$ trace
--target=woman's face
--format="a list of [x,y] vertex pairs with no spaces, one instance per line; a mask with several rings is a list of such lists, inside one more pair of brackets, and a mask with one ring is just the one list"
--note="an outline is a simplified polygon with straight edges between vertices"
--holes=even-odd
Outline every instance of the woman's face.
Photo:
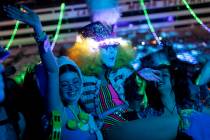
[[60,88],[61,96],[64,102],[65,101],[67,103],[71,103],[76,102],[78,101],[82,93],[82,82],[79,76],[76,72],[66,72],[60,75]]
[[160,71],[160,76],[159,74],[160,78],[160,81],[158,83],[158,90],[161,91],[165,92],[166,91],[171,91],[172,87],[171,83],[171,79],[169,71],[167,68],[162,69]]
[[100,46],[100,56],[102,63],[106,65],[106,66],[110,68],[114,66],[115,64],[117,54],[118,50],[118,45],[108,45],[104,46]]
[[154,53],[152,56],[152,59],[155,66],[161,65],[166,64],[164,65],[169,65],[170,63],[166,55],[162,52],[156,52],[158,53]]

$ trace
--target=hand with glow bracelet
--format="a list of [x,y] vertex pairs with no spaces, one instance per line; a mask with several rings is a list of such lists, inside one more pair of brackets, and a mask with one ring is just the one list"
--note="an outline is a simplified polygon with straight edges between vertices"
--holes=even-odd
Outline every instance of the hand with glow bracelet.
[[13,19],[15,19],[21,21],[25,23],[33,28],[37,37],[42,36],[43,32],[42,29],[42,25],[38,15],[32,11],[32,10],[27,7],[22,5],[20,9],[19,9],[16,7],[9,5],[3,7],[5,12],[7,13],[7,16]]
[[[45,32],[43,32],[42,27],[42,25],[39,16],[34,12],[32,10],[25,6],[21,6],[21,8],[19,9],[16,7],[10,5],[8,6],[4,6],[4,10],[7,14],[8,17],[21,21],[30,26],[34,29],[35,34],[35,38],[39,46],[44,46],[43,48],[41,47],[40,50],[41,48],[43,52],[47,52],[51,47],[49,40],[47,40],[48,38]],[[44,45],[40,45],[41,43],[45,43]],[[46,44],[47,43],[49,44]]]
[[59,112],[57,111],[53,111],[51,115],[51,119],[50,124],[52,128],[51,135],[50,133],[50,138],[48,139],[53,140],[60,140],[61,134],[61,116]]

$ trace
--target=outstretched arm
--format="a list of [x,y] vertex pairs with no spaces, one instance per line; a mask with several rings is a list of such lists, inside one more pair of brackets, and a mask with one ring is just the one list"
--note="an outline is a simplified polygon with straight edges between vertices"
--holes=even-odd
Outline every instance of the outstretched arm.
[[152,81],[159,82],[160,80],[159,76],[158,76],[160,72],[157,70],[155,70],[151,68],[144,68],[140,70],[139,69],[138,74],[139,76],[148,81]]
[[33,28],[35,33],[35,38],[39,46],[39,50],[41,59],[46,69],[48,78],[48,84],[47,82],[48,88],[47,86],[48,91],[47,95],[48,101],[48,108],[50,112],[54,110],[56,110],[61,111],[63,106],[59,95],[59,83],[58,66],[55,58],[52,52],[51,48],[50,43],[47,36],[43,31],[41,22],[38,15],[30,9],[24,6],[23,6],[19,9],[16,7],[12,6],[8,5],[10,6],[4,6],[4,11],[8,14],[6,15],[12,18],[23,22],[26,24],[27,24]]

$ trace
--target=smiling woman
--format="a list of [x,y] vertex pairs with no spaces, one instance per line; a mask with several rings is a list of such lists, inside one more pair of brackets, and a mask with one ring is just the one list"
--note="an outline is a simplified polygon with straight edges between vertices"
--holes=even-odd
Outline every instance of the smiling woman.
[[[62,57],[58,59],[58,62],[61,62],[60,67],[59,73],[60,89],[62,99],[65,104],[66,102],[68,106],[69,103],[77,103],[82,93],[82,82],[81,73],[77,70],[79,69],[70,63],[72,61],[68,61],[68,59],[64,57]],[[66,60],[66,64],[64,63]]]
[[[51,123],[52,127],[50,140],[55,138],[64,140],[71,139],[76,139],[81,140],[79,139],[97,140],[95,139],[101,140],[102,138],[100,132],[95,124],[94,120],[91,115],[87,114],[81,109],[78,101],[82,93],[83,85],[83,80],[82,75],[79,68],[73,61],[66,57],[62,56],[57,59],[56,60],[52,52],[52,46],[51,46],[47,36],[43,31],[41,22],[38,16],[33,11],[28,8],[24,6],[22,11],[17,8],[9,5],[10,6],[5,6],[5,10],[8,16],[12,18],[17,19],[29,25],[34,29],[35,33],[35,38],[39,46],[39,50],[41,59],[43,63],[44,67],[47,72],[47,91],[46,95],[47,101],[47,109],[48,113],[52,114]],[[59,122],[56,118],[59,117]]]

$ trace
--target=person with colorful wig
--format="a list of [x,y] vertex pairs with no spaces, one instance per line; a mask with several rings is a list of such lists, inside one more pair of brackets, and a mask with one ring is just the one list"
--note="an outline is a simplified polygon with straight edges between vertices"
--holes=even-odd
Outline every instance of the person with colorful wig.
[[41,22],[37,14],[28,8],[22,5],[22,10],[12,6],[5,6],[5,10],[8,16],[15,19],[19,20],[27,24],[33,28],[35,33],[35,38],[38,44],[39,48],[40,56],[45,69],[47,73],[47,91],[46,95],[47,101],[47,110],[51,116],[50,126],[51,126],[49,139],[54,140],[60,140],[58,139],[67,140],[71,139],[74,140],[102,140],[103,138],[100,131],[97,127],[92,116],[84,111],[83,110],[78,101],[82,93],[83,89],[83,78],[79,68],[73,61],[66,57],[62,56],[56,59],[52,52],[52,49],[49,40],[47,36],[43,31]]
[[[135,56],[135,52],[130,43],[126,41],[121,38],[117,38],[113,33],[110,27],[99,22],[94,22],[87,25],[80,30],[75,45],[68,50],[68,56],[78,64],[82,72],[86,76],[84,79],[84,92],[81,98],[81,102],[85,105],[86,111],[94,115],[102,124],[104,129],[114,125],[118,123],[126,121],[121,114],[125,111],[128,106],[125,100],[124,93],[124,85],[125,79],[131,75],[135,71],[132,67],[130,63]],[[141,78],[151,81],[158,81],[159,77],[156,75],[158,71],[148,68],[144,68],[144,69],[137,71]]]
[[[151,54],[149,64],[145,64],[148,66],[149,65],[155,69],[160,71],[159,76],[161,81],[156,82],[150,81],[146,81],[140,78],[138,74],[135,73],[126,80],[125,85],[125,97],[129,104],[129,110],[122,115],[129,121],[124,123],[119,124],[112,128],[105,130],[104,135],[105,139],[110,140],[119,139],[124,140],[128,139],[137,140],[141,139],[142,140],[171,140],[176,138],[179,121],[179,119],[176,108],[176,105],[173,92],[171,89],[169,72],[167,70],[169,63],[165,55],[161,52]],[[142,65],[144,66],[144,60]]]

